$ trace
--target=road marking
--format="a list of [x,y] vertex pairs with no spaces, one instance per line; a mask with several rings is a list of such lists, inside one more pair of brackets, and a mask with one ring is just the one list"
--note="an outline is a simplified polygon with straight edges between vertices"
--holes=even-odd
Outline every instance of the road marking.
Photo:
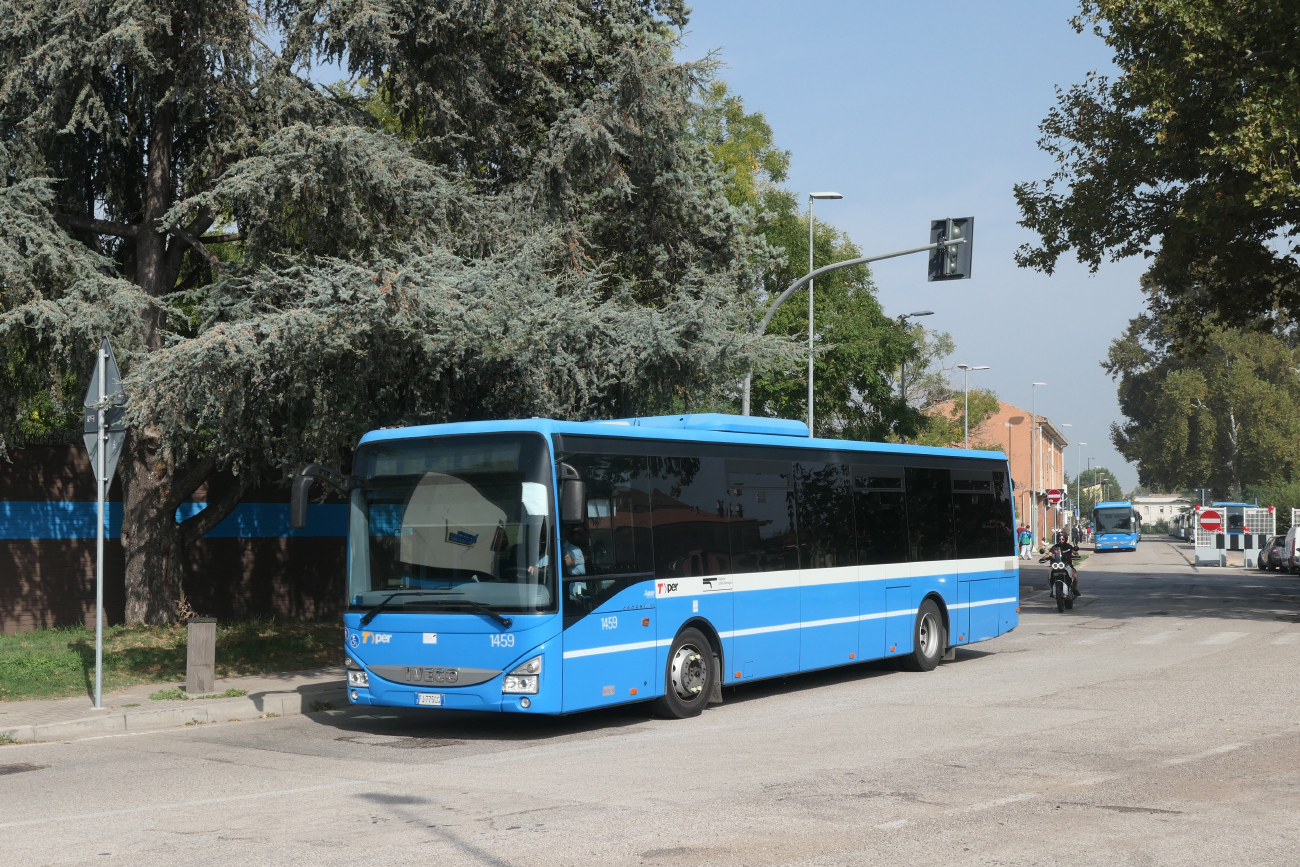
[[1177,765],[1212,757],[1231,752],[1250,745],[1247,743],[1234,743],[1224,745],[1193,755],[1173,758],[1165,761],[1164,765]]
[[1010,804],[1028,800],[1038,797],[1038,793],[1021,793],[1019,794],[997,799],[968,806],[958,812],[973,812],[996,808]]
[[1153,634],[1134,643],[1141,645],[1152,645],[1164,643],[1177,634],[1177,631],[1165,631]]
[[876,828],[886,830],[898,828],[907,824],[908,820],[904,819],[899,819],[875,825]]
[[1297,640],[1300,640],[1300,633],[1288,633],[1277,637],[1270,642],[1273,645],[1286,645],[1296,643]]
[[1248,633],[1240,632],[1230,632],[1220,632],[1202,641],[1198,642],[1199,645],[1225,645],[1230,644],[1246,636]]

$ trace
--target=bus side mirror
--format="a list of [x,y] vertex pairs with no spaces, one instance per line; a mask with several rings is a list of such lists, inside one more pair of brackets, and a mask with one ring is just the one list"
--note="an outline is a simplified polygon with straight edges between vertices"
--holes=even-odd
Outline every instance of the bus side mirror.
[[295,530],[305,529],[306,525],[308,499],[312,485],[315,480],[315,474],[308,475],[308,471],[315,465],[310,465],[293,478],[291,488],[290,527]]
[[560,502],[560,520],[564,523],[582,523],[586,518],[586,499],[585,484],[571,465],[561,463],[559,467],[558,475],[561,481]]
[[561,498],[561,521],[567,523],[581,523],[586,519],[585,510],[586,500],[585,483],[580,480],[570,480],[563,483]]

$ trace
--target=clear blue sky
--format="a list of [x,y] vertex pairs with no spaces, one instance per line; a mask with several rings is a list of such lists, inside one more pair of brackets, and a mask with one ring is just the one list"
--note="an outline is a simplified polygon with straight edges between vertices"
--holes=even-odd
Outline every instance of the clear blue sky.
[[[1136,470],[1121,459],[1110,443],[1109,424],[1120,419],[1114,384],[1098,366],[1110,343],[1144,307],[1138,279],[1146,264],[1139,258],[1106,265],[1094,276],[1070,257],[1052,277],[1016,268],[1012,253],[1032,235],[1018,226],[1012,184],[1045,177],[1054,166],[1037,147],[1038,125],[1055,101],[1055,87],[1080,81],[1088,71],[1111,69],[1107,47],[1090,33],[1076,34],[1068,22],[1078,3],[1053,0],[996,3],[762,2],[755,0],[700,0],[695,7],[681,56],[695,59],[714,49],[725,66],[721,74],[751,109],[765,113],[779,146],[792,152],[788,187],[796,191],[835,190],[845,200],[819,203],[816,213],[847,232],[866,255],[928,243],[929,220],[950,216],[976,216],[973,280],[928,284],[922,255],[880,263],[874,273],[887,314],[934,309],[924,324],[951,333],[958,347],[953,360],[993,368],[972,376],[972,385],[992,387],[1003,400],[1029,409],[1033,380],[1050,384],[1038,390],[1038,410],[1065,428],[1071,443],[1086,442],[1081,455],[1114,470],[1126,491],[1136,484]],[[1073,475],[1078,450],[1067,450],[1068,471]]]

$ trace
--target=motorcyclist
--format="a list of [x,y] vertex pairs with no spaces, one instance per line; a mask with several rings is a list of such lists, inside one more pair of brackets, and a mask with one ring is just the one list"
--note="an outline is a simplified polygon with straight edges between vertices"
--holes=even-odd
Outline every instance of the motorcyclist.
[[1074,565],[1074,558],[1079,554],[1079,549],[1070,543],[1065,529],[1059,529],[1055,535],[1055,542],[1052,549],[1038,562],[1046,562],[1052,558],[1053,551],[1059,550],[1072,579],[1073,591],[1076,597],[1081,596],[1077,570]]

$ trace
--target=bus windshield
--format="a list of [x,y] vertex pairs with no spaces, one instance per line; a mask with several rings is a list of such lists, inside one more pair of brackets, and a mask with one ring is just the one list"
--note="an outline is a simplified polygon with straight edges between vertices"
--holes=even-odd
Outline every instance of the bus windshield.
[[471,613],[479,606],[519,613],[540,613],[556,611],[555,570],[550,557],[554,530],[549,450],[541,435],[522,433],[393,440],[367,444],[358,450],[353,472],[365,482],[351,494],[348,591],[351,606],[369,608],[392,596],[384,611]]
[[1129,534],[1134,532],[1132,516],[1132,510],[1128,508],[1118,508],[1114,509],[1099,509],[1094,512],[1095,527],[1094,534],[1099,535],[1117,533]]

